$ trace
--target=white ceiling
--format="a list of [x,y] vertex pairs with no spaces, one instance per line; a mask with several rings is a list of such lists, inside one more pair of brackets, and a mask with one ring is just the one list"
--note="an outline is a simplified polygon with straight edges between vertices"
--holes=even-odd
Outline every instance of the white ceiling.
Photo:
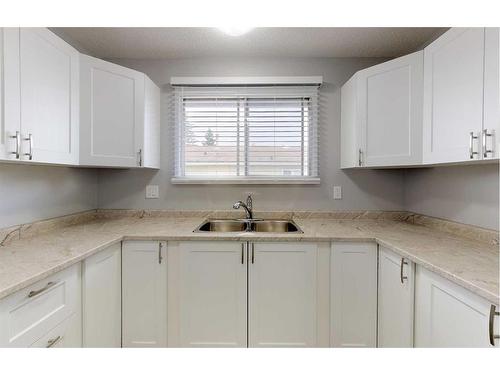
[[416,51],[429,41],[441,34],[447,28],[257,28],[242,36],[232,38],[215,28],[201,28],[187,27],[185,28],[51,28],[58,34],[74,45],[97,57],[106,58],[126,58],[149,59],[205,57],[395,57]]

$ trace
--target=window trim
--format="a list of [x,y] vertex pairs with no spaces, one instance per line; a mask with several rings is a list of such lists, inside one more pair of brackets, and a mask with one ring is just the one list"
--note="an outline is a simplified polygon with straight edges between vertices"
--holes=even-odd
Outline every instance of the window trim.
[[[184,122],[185,114],[184,99],[189,98],[190,94],[189,89],[199,90],[208,89],[204,95],[210,96],[225,95],[223,89],[228,87],[213,85],[203,87],[187,85],[176,85],[174,90],[175,104],[175,118],[174,122],[175,132],[175,142],[174,149],[175,155],[173,176],[170,180],[172,184],[204,184],[251,185],[259,184],[286,185],[315,185],[320,184],[319,169],[319,101],[319,91],[312,94],[297,94],[297,96],[307,97],[316,108],[314,115],[314,126],[309,127],[309,134],[307,138],[313,142],[308,145],[307,163],[301,162],[301,174],[292,176],[248,176],[245,170],[245,175],[229,176],[185,176],[185,163],[184,159],[185,139],[185,127]],[[253,90],[261,88],[265,90],[274,89],[289,89],[294,86],[300,91],[299,85],[294,85],[289,86],[268,84],[261,87],[238,85],[230,89],[243,90],[248,89]],[[304,85],[309,87],[304,90],[318,89],[320,85],[316,84]],[[304,134],[301,136],[301,149],[304,150]],[[252,95],[238,94],[239,97],[252,98]],[[182,91],[185,87],[188,90],[186,94]],[[303,151],[300,158],[305,159]],[[258,96],[266,95],[259,92]],[[237,152],[238,160],[240,155]],[[311,177],[311,173],[316,174]],[[220,89],[220,93],[216,92]]]

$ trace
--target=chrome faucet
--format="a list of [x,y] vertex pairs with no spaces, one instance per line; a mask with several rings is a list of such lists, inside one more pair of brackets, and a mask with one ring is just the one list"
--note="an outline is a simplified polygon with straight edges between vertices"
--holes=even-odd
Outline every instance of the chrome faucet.
[[253,219],[252,203],[252,199],[251,195],[248,195],[246,202],[246,205],[245,203],[241,201],[237,201],[237,202],[233,204],[233,209],[238,209],[242,206],[245,210],[246,214],[246,219],[251,220]]

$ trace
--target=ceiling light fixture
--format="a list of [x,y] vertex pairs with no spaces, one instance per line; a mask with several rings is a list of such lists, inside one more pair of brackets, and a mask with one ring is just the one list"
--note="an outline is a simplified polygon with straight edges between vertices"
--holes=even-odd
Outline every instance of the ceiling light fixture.
[[227,27],[220,27],[219,30],[220,30],[226,34],[227,34],[234,37],[240,36],[246,33],[247,33],[253,29],[252,27],[236,26],[229,26]]

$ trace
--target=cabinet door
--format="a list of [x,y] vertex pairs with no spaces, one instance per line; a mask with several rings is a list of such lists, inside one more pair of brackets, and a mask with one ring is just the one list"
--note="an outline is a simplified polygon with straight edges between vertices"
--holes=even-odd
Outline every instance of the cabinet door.
[[453,28],[439,38],[424,49],[424,161],[430,163],[466,161],[471,159],[469,149],[471,139],[470,132],[479,139],[473,139],[474,159],[480,158],[479,135],[483,128],[484,48],[484,28]]
[[486,28],[485,33],[485,66],[484,89],[484,120],[483,133],[481,137],[482,145],[482,159],[498,159],[500,154],[498,149],[500,129],[500,36],[500,28]]
[[362,243],[334,242],[332,246],[331,271],[331,342],[334,347],[375,347],[377,334],[377,245],[373,243]]
[[177,321],[169,320],[169,325],[173,330],[178,329],[178,337],[177,344],[173,339],[170,345],[185,347],[247,347],[247,273],[246,244],[231,241],[219,242],[197,242],[180,242],[172,245],[172,253],[177,254],[176,268],[178,268],[177,289],[178,294],[168,302],[177,309]]
[[248,326],[250,347],[315,347],[317,342],[316,328],[317,324],[317,274],[316,270],[317,244],[309,243],[288,243],[251,243],[249,253],[249,319]]
[[154,241],[124,241],[122,247],[122,347],[166,347],[167,339],[167,318],[166,314],[167,290],[166,243]]
[[33,161],[62,164],[78,164],[78,158],[79,70],[78,51],[72,47],[47,29],[43,28],[20,28],[19,52],[20,60],[20,94],[22,147],[24,155],[23,160],[30,160],[30,154]]
[[[489,321],[491,305],[488,301],[422,267],[417,267],[416,276],[415,321],[415,347],[491,347],[489,339]],[[498,317],[493,322],[498,333]],[[498,339],[495,344],[498,345]]]
[[143,142],[144,106],[144,74],[121,66],[81,54],[80,62],[81,68],[80,74],[81,98],[81,121],[80,126],[81,145],[80,163],[85,165],[128,167],[139,166],[140,158],[140,152]]
[[21,157],[20,143],[21,139],[20,128],[19,86],[19,28],[0,28],[0,159],[9,160],[19,160]]
[[414,263],[380,246],[379,251],[378,292],[378,347],[413,347],[413,332],[414,280]]
[[359,115],[358,110],[358,97],[360,80],[358,78],[358,74],[356,74],[346,83],[341,87],[341,168],[350,168],[362,166],[361,132]]
[[388,166],[417,164],[421,162],[422,150],[422,117],[423,83],[423,52],[419,51],[358,72],[361,87],[358,98],[359,102],[358,107],[364,156],[363,165],[368,166]]
[[121,244],[117,243],[109,248],[98,253],[86,259],[83,264],[83,347],[121,347]]
[[141,165],[142,166],[150,168],[160,168],[160,89],[145,75],[145,92],[144,115],[144,132],[143,159]]

